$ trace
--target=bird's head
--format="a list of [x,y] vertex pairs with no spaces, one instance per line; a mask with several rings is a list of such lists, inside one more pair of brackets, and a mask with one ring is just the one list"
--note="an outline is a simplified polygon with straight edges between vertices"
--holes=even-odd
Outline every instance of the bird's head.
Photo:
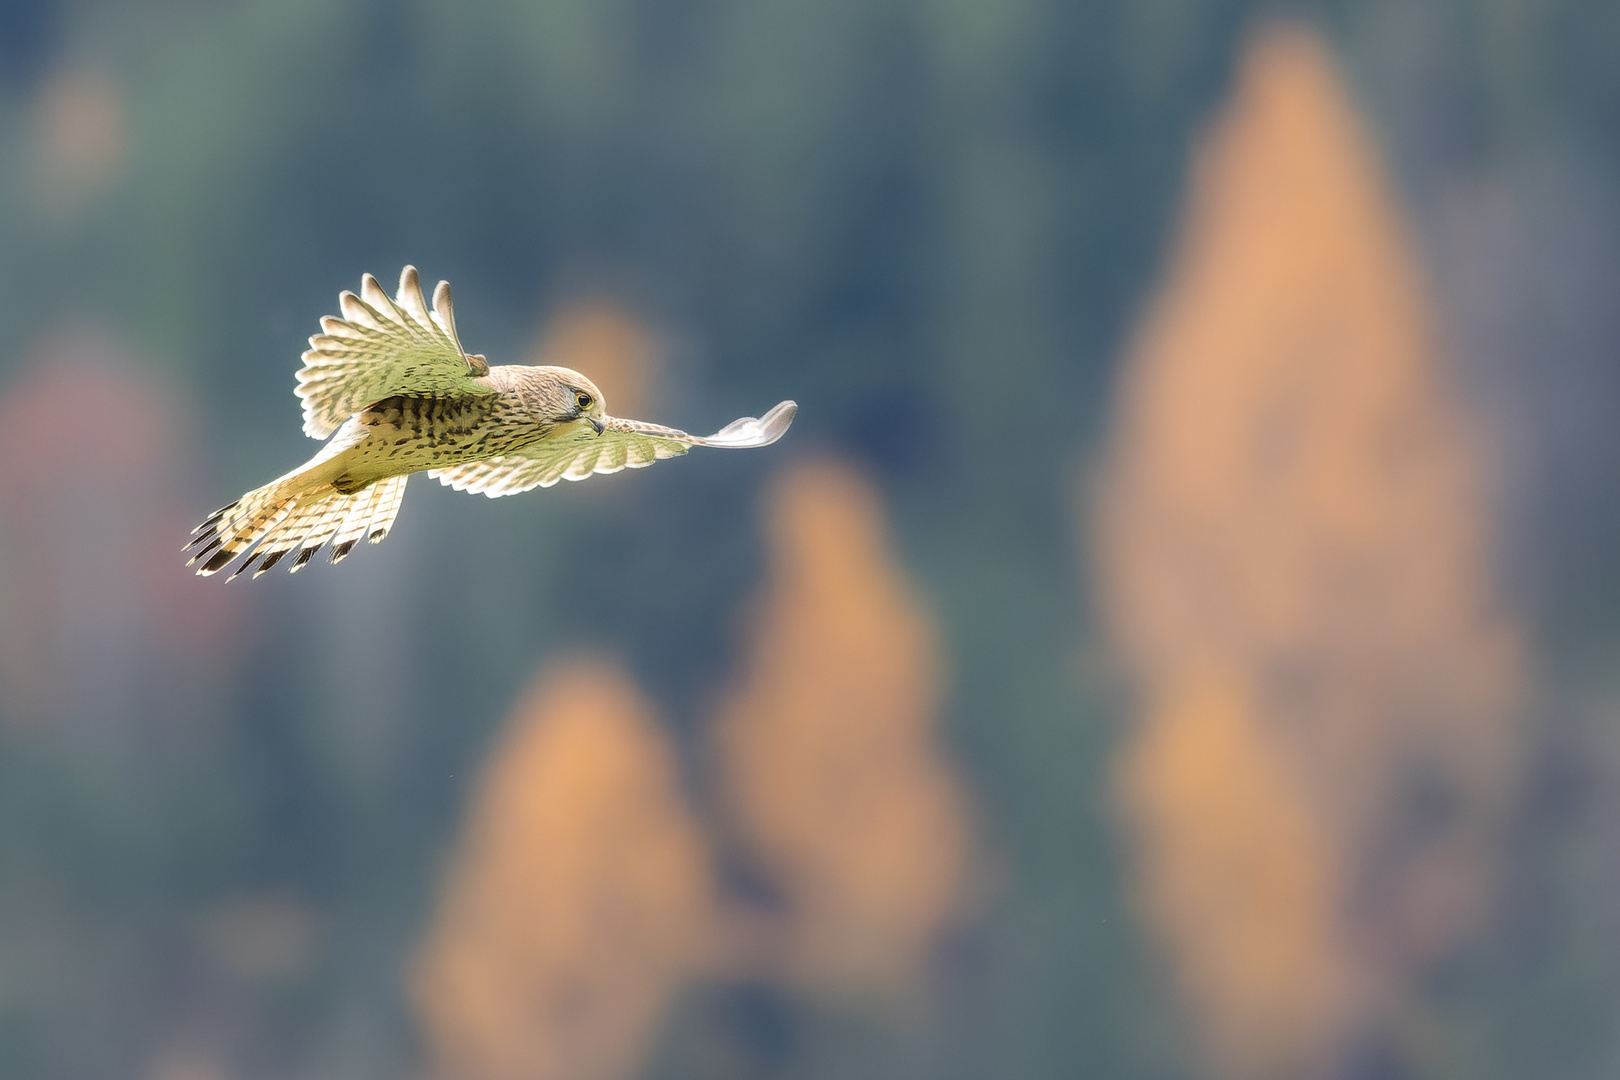
[[547,392],[543,394],[544,405],[558,427],[590,428],[598,436],[604,431],[605,405],[602,393],[590,379],[578,372],[563,367],[546,367],[539,370],[544,373]]

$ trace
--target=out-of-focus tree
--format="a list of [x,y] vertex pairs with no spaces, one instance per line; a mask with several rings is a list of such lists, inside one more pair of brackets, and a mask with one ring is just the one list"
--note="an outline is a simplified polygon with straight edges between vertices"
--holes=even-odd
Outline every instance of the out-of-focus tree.
[[767,584],[754,609],[743,677],[722,706],[717,728],[724,798],[750,851],[784,901],[785,931],[777,974],[800,986],[833,992],[882,993],[908,989],[925,973],[930,950],[960,905],[966,870],[968,827],[962,793],[938,747],[936,728],[943,666],[933,625],[890,553],[881,504],[872,484],[848,466],[820,463],[794,467],[777,479],[769,498]]
[[1338,937],[1336,901],[1342,883],[1337,855],[1315,818],[1293,764],[1257,722],[1249,687],[1226,672],[1186,672],[1183,684],[1164,693],[1125,766],[1123,778],[1131,822],[1139,831],[1138,859],[1147,921],[1164,937],[1182,987],[1203,1022],[1203,1033],[1220,1070],[1239,1077],[1310,1075],[1326,1049],[1336,1048],[1358,989]]
[[1480,926],[1516,773],[1515,703],[1521,689],[1517,639],[1494,602],[1479,443],[1451,391],[1422,277],[1372,147],[1320,42],[1304,29],[1271,27],[1255,36],[1228,105],[1198,155],[1178,249],[1127,359],[1100,503],[1098,576],[1113,631],[1142,702],[1143,718],[1118,767],[1144,915],[1164,946],[1218,1073],[1246,1077],[1328,1075],[1360,1053],[1390,1053],[1386,1018],[1421,972]]
[[702,960],[709,947],[710,881],[705,843],[689,816],[679,788],[673,753],[650,707],[619,668],[602,660],[579,658],[552,664],[515,708],[476,792],[433,927],[416,960],[410,985],[435,1073],[453,1080],[610,1080],[634,1075],[677,979]]
[[[57,1078],[203,1067],[234,1077],[409,1074],[418,1040],[395,996],[462,782],[536,658],[589,641],[624,657],[694,759],[730,660],[725,634],[765,555],[747,521],[757,490],[784,456],[819,447],[855,460],[881,484],[896,550],[926,596],[950,670],[938,718],[973,788],[1000,885],[992,905],[943,951],[939,1024],[907,1044],[920,1075],[1174,1075],[1164,998],[1129,919],[1101,801],[1116,737],[1088,642],[1091,601],[1075,604],[1073,475],[1107,414],[1107,384],[1170,227],[1194,129],[1220,99],[1256,0],[780,2],[663,5],[621,0],[379,5],[369,0],[247,0],[218,4],[0,3],[0,338],[24,344],[95,324],[169,379],[180,470],[197,459],[209,475],[177,485],[183,510],[142,562],[156,607],[131,618],[127,533],[55,532],[62,515],[44,502],[0,505],[0,634],[23,635],[7,676],[51,704],[0,723],[0,1074]],[[1464,291],[1481,318],[1452,338],[1467,393],[1478,394],[1484,340],[1524,439],[1496,457],[1516,495],[1499,506],[1530,575],[1542,693],[1562,699],[1535,726],[1544,795],[1520,829],[1519,903],[1495,953],[1446,966],[1418,1021],[1440,1057],[1470,1045],[1503,1076],[1615,1073],[1611,1014],[1620,995],[1614,880],[1611,642],[1620,609],[1615,269],[1616,47],[1614,0],[1480,4],[1462,0],[1334,0],[1320,5],[1432,255],[1442,301]],[[390,543],[341,567],[194,594],[171,548],[202,513],[310,454],[289,389],[304,338],[363,269],[388,277],[405,261],[453,282],[465,344],[500,363],[528,360],[542,315],[573,325],[581,297],[609,295],[671,342],[650,417],[693,429],[792,395],[804,408],[791,438],[767,455],[713,455],[506,500],[468,500],[419,477]],[[1256,713],[1254,689],[1217,670],[1166,704],[1254,786],[1231,799],[1230,842],[1276,833],[1263,849],[1330,852],[1311,786]],[[844,1026],[843,1003],[769,986],[735,987],[764,1072],[901,1075]],[[1273,864],[1302,896],[1291,940],[1315,940],[1346,875],[1316,856]],[[0,349],[0,388],[32,385],[35,352]],[[179,711],[209,718],[169,745],[144,737]],[[46,686],[30,659],[54,656],[78,682]],[[104,622],[67,611],[104,587],[112,590]],[[648,1070],[670,1077],[692,1060],[673,1047]],[[37,735],[66,729],[88,734],[68,748]],[[136,749],[109,775],[113,739]]]
[[0,623],[0,722],[19,730],[51,726],[75,729],[69,739],[100,739],[104,748],[133,746],[154,722],[170,725],[193,722],[214,705],[238,648],[233,634],[240,598],[198,588],[193,582],[164,580],[165,555],[190,528],[183,488],[197,473],[172,388],[161,375],[141,368],[104,336],[81,330],[59,334],[28,351],[28,364],[0,392],[0,507],[0,600],[7,615]]

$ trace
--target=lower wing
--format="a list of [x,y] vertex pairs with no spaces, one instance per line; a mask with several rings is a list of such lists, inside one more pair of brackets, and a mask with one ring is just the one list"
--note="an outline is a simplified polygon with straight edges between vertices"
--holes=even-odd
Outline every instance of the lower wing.
[[790,427],[798,407],[791,401],[783,401],[760,418],[747,417],[736,420],[711,436],[699,437],[674,429],[639,421],[606,417],[601,435],[588,429],[541,441],[517,452],[443,469],[430,470],[428,474],[454,489],[496,497],[520,493],[537,486],[550,486],[563,479],[579,481],[595,473],[612,473],[627,468],[643,468],[658,460],[685,454],[693,446],[748,448],[768,445],[778,440]]

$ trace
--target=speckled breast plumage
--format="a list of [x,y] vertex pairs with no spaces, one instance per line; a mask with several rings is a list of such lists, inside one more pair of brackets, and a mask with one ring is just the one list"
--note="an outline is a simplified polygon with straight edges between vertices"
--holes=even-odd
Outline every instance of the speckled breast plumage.
[[352,419],[355,441],[348,450],[350,466],[333,484],[339,492],[349,494],[385,477],[483,459],[518,450],[544,437],[548,427],[537,423],[520,405],[517,395],[508,391],[485,397],[391,397],[366,408]]

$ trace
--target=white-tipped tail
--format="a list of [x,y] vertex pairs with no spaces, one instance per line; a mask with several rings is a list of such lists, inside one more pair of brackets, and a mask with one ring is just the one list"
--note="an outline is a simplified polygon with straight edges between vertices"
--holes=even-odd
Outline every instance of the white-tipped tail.
[[267,571],[288,554],[297,551],[290,568],[295,573],[328,541],[332,542],[331,562],[338,562],[346,556],[362,536],[377,544],[384,538],[398,512],[407,476],[387,478],[351,494],[340,493],[326,479],[311,475],[314,469],[305,469],[250,492],[236,502],[218,510],[199,526],[185,549],[192,552],[187,566],[203,561],[196,573],[211,576],[251,550],[231,575],[231,579],[251,569],[255,577]]

